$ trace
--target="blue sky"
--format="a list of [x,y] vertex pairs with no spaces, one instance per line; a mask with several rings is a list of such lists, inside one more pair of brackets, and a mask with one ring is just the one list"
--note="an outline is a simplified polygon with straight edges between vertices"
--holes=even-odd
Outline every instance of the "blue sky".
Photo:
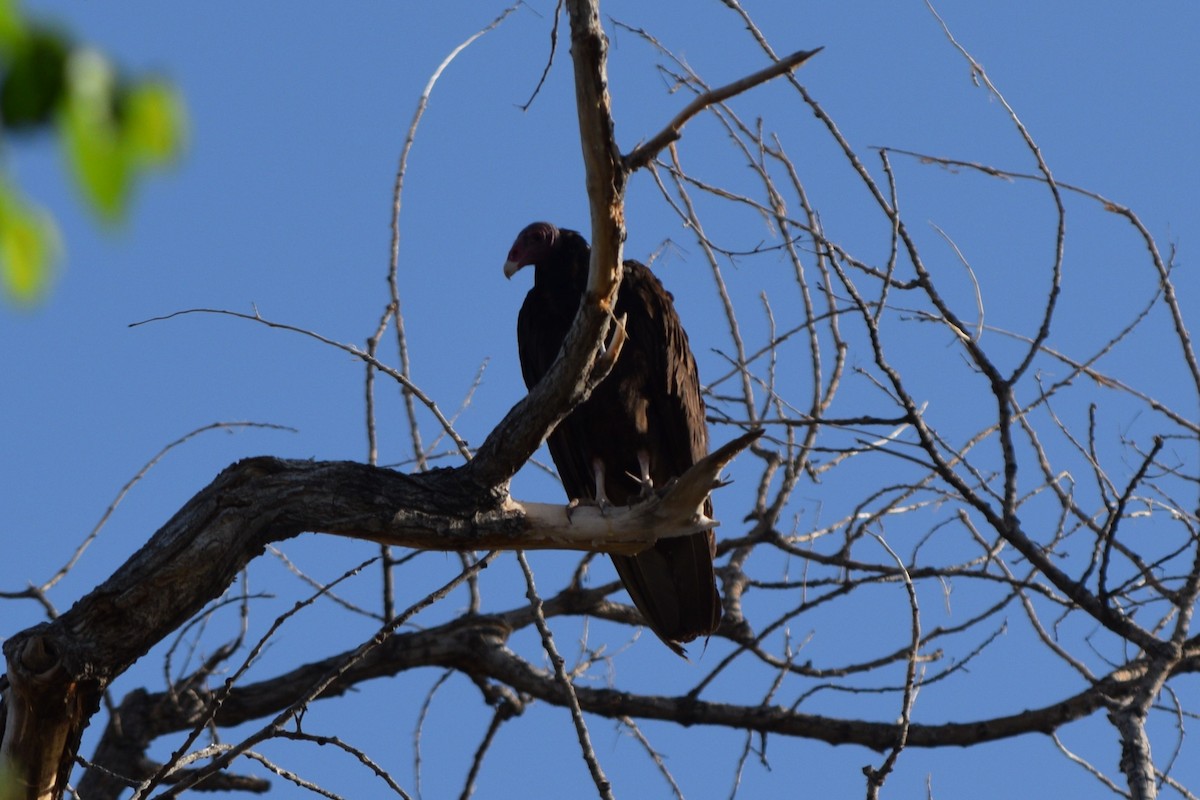
[[[56,17],[133,72],[161,72],[178,85],[190,110],[190,145],[178,167],[141,185],[128,220],[114,231],[88,217],[52,143],[16,143],[6,149],[5,166],[59,221],[68,254],[50,296],[35,310],[0,309],[1,590],[43,580],[67,559],[124,484],[165,444],[212,421],[255,421],[296,429],[207,433],[171,453],[132,490],[80,564],[50,595],[61,610],[102,580],[225,465],[250,455],[361,460],[366,457],[360,364],[309,339],[227,317],[193,316],[132,328],[134,322],[197,306],[250,312],[359,345],[373,332],[385,303],[395,166],[419,93],[444,55],[503,9],[484,3],[265,4],[69,3],[28,2],[30,14]],[[440,79],[412,151],[401,216],[400,275],[415,381],[449,413],[457,409],[485,363],[483,379],[456,427],[475,445],[523,394],[513,330],[529,276],[504,281],[500,265],[517,230],[535,218],[588,228],[565,37],[549,79],[529,111],[522,112],[546,59],[553,2],[534,0],[460,55]],[[1177,245],[1179,294],[1195,304],[1200,172],[1200,80],[1192,63],[1200,13],[1194,4],[971,3],[957,0],[937,9],[1019,113],[1058,179],[1092,189],[1134,209],[1162,246]],[[800,75],[878,176],[872,147],[883,145],[1032,172],[1032,161],[995,99],[971,83],[969,70],[922,2],[745,3],[780,52],[825,46]],[[1030,189],[897,159],[903,201],[926,246],[936,248],[935,222],[965,247],[989,295],[988,323],[1024,330],[1036,308],[1052,225],[1044,195]],[[1139,243],[1107,215],[1076,199],[1069,206],[1066,294],[1056,345],[1087,352],[1104,339],[1103,321],[1128,318],[1153,288]],[[934,797],[1085,796],[1097,787],[1044,740],[1029,738],[959,752],[907,753],[885,791],[895,797],[919,796],[930,777]],[[673,240],[657,267],[677,301],[704,375],[720,372],[724,330],[707,268],[645,173],[630,184],[627,256],[645,258]],[[764,115],[781,135],[821,208],[823,223],[876,259],[886,250],[886,230],[863,220],[863,193],[811,115],[780,87],[764,87],[734,103],[747,120]],[[608,3],[603,13],[652,32],[714,85],[760,68],[765,58],[720,2]],[[481,795],[571,794],[589,786],[565,712],[538,706],[501,736],[481,778]],[[436,675],[398,677],[309,718],[380,755],[408,789],[413,788],[411,737],[417,711]],[[864,751],[775,738],[767,746],[772,769],[747,766],[745,796],[858,796],[862,765],[880,759]],[[611,29],[610,76],[619,141],[626,150],[661,127],[684,102],[655,71],[656,54],[633,33]],[[456,678],[431,706],[421,784],[428,798],[454,793],[486,722],[471,684]],[[980,713],[1010,713],[1060,695],[1060,684],[1036,687],[1044,656],[1013,645],[971,673],[993,696],[930,695],[926,720],[960,718],[957,703],[980,703]],[[689,797],[727,797],[740,734],[648,725]],[[298,620],[265,657],[262,670],[332,653],[369,635],[330,607]],[[593,737],[619,796],[666,796],[667,788],[636,744],[605,720],[592,721]],[[1194,398],[1171,380],[1152,328],[1105,364],[1194,414]],[[748,178],[712,123],[701,118],[686,132],[680,155],[698,174],[734,185]],[[308,535],[285,548],[304,569],[327,581],[370,555],[373,548]],[[704,666],[680,665],[644,636],[623,666],[662,691],[694,681]],[[350,797],[378,796],[372,777],[322,752],[279,756]],[[265,625],[305,590],[269,555],[251,570],[252,590],[273,592],[257,618]],[[398,399],[381,380],[380,461],[399,464],[412,455]],[[749,310],[781,277],[758,265],[730,271],[734,300]],[[713,215],[713,229],[733,245],[752,248],[767,235],[740,215]],[[114,692],[162,684],[161,655],[156,650],[116,685]],[[489,572],[501,608],[519,601],[519,575],[511,558]],[[1071,742],[1111,769],[1116,745],[1100,725]],[[528,469],[513,484],[518,497],[557,501],[557,486]],[[958,403],[946,372],[918,371],[937,409]],[[35,605],[7,603],[0,637],[40,620]],[[407,591],[453,575],[458,558],[434,555]],[[541,553],[533,562],[548,587],[565,561]],[[817,700],[815,711],[847,713],[841,696]],[[942,249],[941,262],[957,292],[969,290]],[[370,603],[375,585],[365,578],[346,592]],[[831,483],[802,490],[804,497],[850,489]],[[889,620],[853,619],[862,636]],[[968,430],[971,421],[948,413],[943,424]],[[1176,774],[1200,783],[1194,760]],[[1139,424],[1114,413],[1110,429]],[[738,507],[736,486],[717,501]],[[832,654],[855,646],[834,636]],[[839,498],[820,496],[835,517]],[[918,367],[924,352],[899,356]]]

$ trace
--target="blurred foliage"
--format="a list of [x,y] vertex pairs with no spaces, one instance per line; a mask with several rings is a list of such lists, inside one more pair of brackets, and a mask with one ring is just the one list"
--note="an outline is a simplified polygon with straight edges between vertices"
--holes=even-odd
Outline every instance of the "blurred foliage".
[[[170,164],[182,149],[185,132],[184,105],[172,87],[158,78],[125,79],[105,56],[94,49],[75,43],[67,33],[24,18],[15,0],[0,0],[0,143],[9,143],[16,135],[56,135],[87,205],[105,223],[115,223],[125,215],[134,183],[145,171]],[[43,297],[62,249],[52,217],[22,195],[0,162],[0,285],[9,299],[24,305]],[[11,147],[4,147],[4,156],[11,157]]]

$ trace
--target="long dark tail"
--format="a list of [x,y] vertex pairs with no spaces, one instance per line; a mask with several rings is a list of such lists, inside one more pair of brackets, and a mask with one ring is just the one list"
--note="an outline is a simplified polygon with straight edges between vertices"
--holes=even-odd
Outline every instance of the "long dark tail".
[[635,556],[612,556],[613,563],[634,603],[646,618],[651,629],[678,655],[687,655],[680,644],[713,633],[719,624],[722,612],[713,570],[711,533],[700,533],[687,536],[659,540],[654,546]]

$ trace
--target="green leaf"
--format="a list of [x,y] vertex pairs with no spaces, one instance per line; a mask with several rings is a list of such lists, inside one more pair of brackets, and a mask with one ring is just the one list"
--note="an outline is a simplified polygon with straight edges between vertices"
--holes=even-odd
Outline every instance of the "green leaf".
[[125,208],[132,179],[132,166],[128,147],[124,146],[115,113],[115,77],[111,66],[103,56],[92,50],[79,50],[71,54],[67,68],[67,95],[60,122],[62,138],[72,170],[87,199],[103,218],[113,222],[121,216]]
[[13,129],[28,129],[48,123],[52,118],[63,97],[68,49],[69,45],[59,35],[46,31],[37,31],[23,38],[13,51],[0,85],[0,112],[5,127]]
[[174,91],[165,83],[153,79],[127,86],[120,85],[110,64],[94,50],[77,50],[68,58],[66,100],[60,115],[61,134],[73,173],[92,207],[110,222],[119,219],[125,211],[134,181],[145,168],[161,166],[170,161],[182,150],[185,128],[183,104]]
[[163,82],[150,80],[135,85],[125,93],[121,103],[123,111],[121,122],[122,133],[132,160],[139,165],[158,166],[171,162],[182,150],[186,126],[183,104],[173,89]]
[[41,210],[28,204],[10,187],[0,181],[0,281],[6,293],[19,303],[31,304],[40,299],[48,286],[61,249],[57,230],[51,217]]
[[[76,46],[68,35],[36,23],[28,23],[17,0],[0,0],[0,145],[4,145],[4,132],[22,129],[46,129],[52,123],[69,168],[88,206],[105,222],[116,222],[125,215],[134,183],[145,170],[166,166],[182,152],[186,136],[186,113],[181,97],[167,82],[154,78],[131,81],[121,80],[112,64],[95,49]],[[0,295],[8,294],[15,302],[32,302],[43,296],[61,249],[52,217],[23,200],[0,166]]]
[[14,52],[26,34],[24,21],[20,12],[17,8],[18,3],[14,0],[0,0],[0,51],[7,52]]

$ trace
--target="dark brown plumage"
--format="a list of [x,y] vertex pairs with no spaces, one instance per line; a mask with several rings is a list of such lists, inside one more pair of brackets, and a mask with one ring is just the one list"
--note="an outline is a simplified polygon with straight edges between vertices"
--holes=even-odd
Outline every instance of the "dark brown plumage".
[[[627,505],[644,493],[640,477],[648,477],[656,488],[679,476],[708,452],[705,414],[695,362],[669,293],[647,267],[635,261],[626,261],[614,312],[619,320],[624,314],[627,340],[609,376],[549,435],[548,446],[569,499]],[[504,272],[509,278],[525,265],[535,265],[534,286],[527,295],[517,320],[518,346],[524,381],[531,389],[550,368],[571,325],[586,285],[590,254],[589,246],[580,234],[539,221],[521,230],[509,253]],[[714,537],[711,532],[663,540],[637,556],[611,556],[628,593],[655,633],[675,651],[684,654],[679,644],[712,633],[720,622],[721,608],[713,572]],[[602,485],[603,497],[597,498],[597,486]]]

